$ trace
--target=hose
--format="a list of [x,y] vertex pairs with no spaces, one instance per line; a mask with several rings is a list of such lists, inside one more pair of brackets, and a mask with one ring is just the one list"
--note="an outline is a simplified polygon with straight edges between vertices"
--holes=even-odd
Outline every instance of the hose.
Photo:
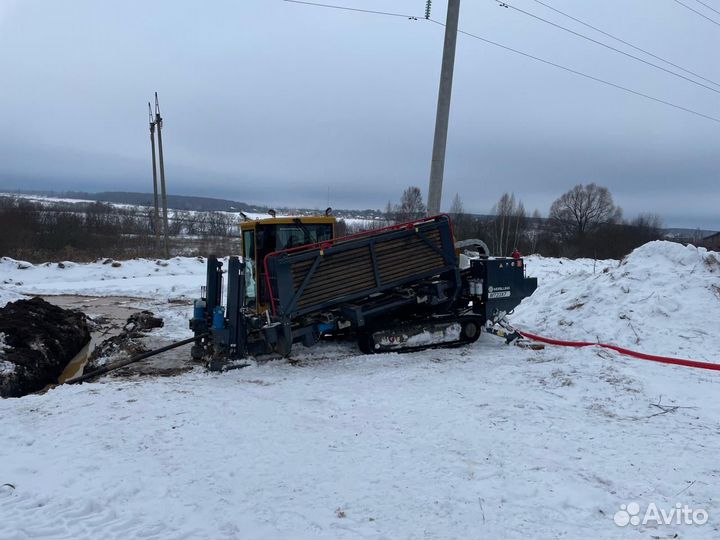
[[621,354],[632,357],[661,363],[670,364],[709,370],[720,371],[720,363],[705,362],[687,359],[683,359],[654,355],[635,351],[617,346],[617,345],[601,343],[576,341],[567,341],[544,337],[524,331],[516,330],[525,338],[541,342],[552,345],[577,348],[582,347],[597,346],[613,350]]
[[168,345],[157,349],[145,352],[130,358],[109,364],[91,372],[65,382],[65,384],[74,384],[79,383],[120,368],[181,346],[192,343],[200,339],[208,336],[210,334],[202,334],[177,342]]

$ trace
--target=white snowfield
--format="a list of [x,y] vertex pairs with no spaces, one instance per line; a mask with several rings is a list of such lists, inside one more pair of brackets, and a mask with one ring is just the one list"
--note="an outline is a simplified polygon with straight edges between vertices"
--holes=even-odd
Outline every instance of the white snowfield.
[[0,286],[0,303],[6,295],[16,300],[19,294],[65,295],[72,294],[94,296],[125,296],[142,298],[163,299],[185,296],[192,297],[199,296],[200,286],[204,285],[205,259],[192,257],[178,257],[168,260],[138,259],[115,262],[121,265],[113,268],[111,259],[101,259],[94,263],[52,262],[36,265],[2,256],[0,260],[0,275],[2,279]]
[[[485,335],[470,347],[405,354],[359,355],[351,345],[328,343],[294,352],[295,365],[280,360],[218,375],[197,370],[168,378],[104,379],[92,384],[58,387],[44,394],[0,401],[3,442],[0,448],[0,517],[0,538],[517,538],[526,536],[544,538],[711,538],[720,536],[720,398],[720,372],[665,365],[628,358],[597,348],[532,351],[507,346],[497,337]],[[645,245],[624,262],[526,258],[527,273],[539,276],[540,289],[517,309],[512,319],[527,330],[567,339],[606,340],[640,350],[720,362],[717,334],[720,276],[716,254],[661,242]],[[205,265],[193,259],[173,259],[165,268],[152,261],[129,261],[116,268],[101,264],[17,269],[17,262],[2,261],[3,294],[56,292],[140,296],[158,312],[167,298],[180,294],[193,295],[203,280]],[[616,525],[613,516],[635,501],[640,507],[640,519],[651,504],[668,514],[679,504],[708,513],[705,524],[659,523]],[[165,337],[186,337],[186,322],[179,313],[166,319]]]

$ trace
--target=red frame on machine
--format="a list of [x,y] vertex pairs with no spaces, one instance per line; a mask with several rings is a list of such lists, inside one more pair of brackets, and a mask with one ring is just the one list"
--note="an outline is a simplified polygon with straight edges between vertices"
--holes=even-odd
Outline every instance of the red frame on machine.
[[448,214],[443,213],[377,229],[372,229],[322,242],[314,243],[276,251],[267,254],[263,260],[263,266],[265,277],[266,286],[270,297],[270,302],[273,315],[277,315],[277,311],[268,269],[268,262],[269,258],[284,253],[294,253],[314,249],[319,249],[323,250],[331,247],[338,243],[354,239],[389,231],[397,230],[410,229],[419,224],[432,221],[442,217],[447,218],[450,228],[450,232],[452,239],[454,245],[455,240],[453,224]]

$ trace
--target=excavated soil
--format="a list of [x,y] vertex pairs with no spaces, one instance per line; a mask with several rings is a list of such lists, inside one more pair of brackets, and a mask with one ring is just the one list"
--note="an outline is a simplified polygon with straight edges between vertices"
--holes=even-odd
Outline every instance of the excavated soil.
[[145,337],[147,332],[153,329],[162,327],[164,323],[162,318],[156,317],[151,311],[144,310],[132,314],[127,320],[120,333],[101,342],[93,351],[84,368],[85,373],[91,372],[109,363],[125,359],[143,353],[148,350],[141,340]]
[[62,308],[37,297],[31,299],[12,302],[0,309],[0,397],[19,397],[42,389],[47,385],[56,382],[66,366],[90,342],[90,333],[86,316],[81,312]]

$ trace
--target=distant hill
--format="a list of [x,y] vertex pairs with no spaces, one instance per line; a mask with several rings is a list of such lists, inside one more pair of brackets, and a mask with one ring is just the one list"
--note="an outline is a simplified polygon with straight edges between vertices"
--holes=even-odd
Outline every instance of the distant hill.
[[[266,208],[250,205],[242,202],[215,198],[178,195],[167,195],[168,208],[179,210],[218,211],[235,211],[254,212],[266,210]],[[153,206],[153,195],[149,193],[129,192],[101,192],[95,193],[71,191],[58,193],[44,192],[43,195],[72,199],[82,199],[121,204]]]
[[[238,201],[208,197],[204,197],[180,195],[168,195],[168,208],[178,210],[214,211],[266,213],[270,207],[261,205],[254,205]],[[128,192],[99,192],[95,193],[78,191],[68,191],[64,192],[17,190],[16,193],[52,197],[144,206],[153,206],[153,197],[152,193]],[[686,228],[664,228],[663,231],[667,239],[682,241],[698,241],[718,231]],[[377,209],[351,210],[345,209],[333,209],[333,215],[342,218],[374,220],[384,218],[382,211]],[[275,207],[277,211],[287,215],[303,215],[316,214],[319,209],[280,207]],[[531,228],[542,228],[547,222],[547,218],[535,218],[527,217]],[[483,220],[491,220],[495,216],[484,214],[474,214],[470,213],[469,216]]]
[[694,229],[686,228],[665,228],[663,231],[668,239],[693,240],[695,241],[700,240],[718,232],[711,230]]
[[[238,201],[208,197],[204,197],[180,195],[167,195],[168,209],[180,210],[241,212],[265,213],[271,208],[263,205],[254,205]],[[79,191],[67,191],[63,192],[51,191],[40,191],[18,190],[13,193],[67,199],[86,200],[119,204],[146,206],[154,206],[152,193],[128,192],[99,192],[95,193]],[[372,220],[382,216],[382,211],[374,209],[356,210],[333,209],[333,215],[342,218],[366,219]],[[318,209],[281,207],[273,208],[282,214],[296,214],[300,215],[317,214]]]

